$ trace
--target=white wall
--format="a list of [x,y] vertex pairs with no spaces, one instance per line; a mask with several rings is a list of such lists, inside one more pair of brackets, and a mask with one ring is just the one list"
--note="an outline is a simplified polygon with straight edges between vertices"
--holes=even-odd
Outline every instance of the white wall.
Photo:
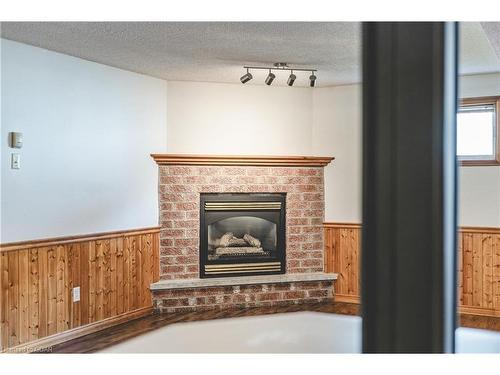
[[325,221],[350,222],[360,223],[362,218],[361,195],[362,182],[361,175],[362,162],[361,157],[362,126],[361,97],[361,85],[356,85],[321,88],[315,89],[313,97],[312,148],[313,153],[319,155],[331,155],[335,157],[334,162],[325,168]]
[[306,155],[311,154],[312,89],[269,86],[257,86],[236,84],[184,82],[168,82],[167,117],[167,148],[169,153],[222,154],[233,154]]
[[459,96],[462,98],[472,97],[489,96],[496,96],[500,95],[500,73],[494,73],[490,74],[472,75],[464,76],[460,77],[459,82]]
[[[317,89],[186,82],[168,82],[160,80],[2,39],[1,95],[1,242],[13,241],[143,227],[157,224],[157,168],[148,155],[155,152],[224,154],[285,154],[335,156],[336,160],[325,170],[326,221],[361,222],[361,84]],[[460,225],[500,226],[500,167],[468,167],[460,169]],[[480,76],[467,76],[460,79],[461,97],[500,95],[500,73]],[[22,170],[10,170],[10,150],[7,146],[8,131],[24,132],[25,146],[20,150]]]
[[[157,225],[157,167],[148,154],[155,152],[164,152],[166,148],[166,81],[156,79],[2,39],[1,44],[1,188],[1,242],[6,242],[136,228]],[[6,146],[9,131],[24,132],[24,147],[18,151],[21,155],[21,170],[10,170],[10,153],[14,151]]]
[[183,82],[169,82],[167,105],[167,151],[174,153],[307,155],[333,156],[337,159],[325,169],[325,186],[326,220],[333,221],[361,222],[361,85],[356,85],[314,89],[265,86],[246,86],[239,84],[226,84]]
[[461,167],[459,174],[459,224],[465,226],[475,226],[500,227],[500,167],[496,166],[485,166],[483,167]]
[[[466,226],[483,226],[500,227],[500,166],[489,166],[473,167],[461,167],[459,173],[459,224]],[[481,75],[462,76],[459,82],[460,97],[465,98],[469,97],[496,96],[500,95],[500,74],[485,74]]]
[[355,85],[313,89],[266,86],[249,86],[237,84],[198,83],[190,82],[169,82],[167,104],[167,152],[175,153],[308,155],[333,156],[337,159],[325,169],[325,218],[329,221],[361,222],[361,85]]
[[[325,171],[325,200],[326,208],[325,217],[326,221],[345,222],[361,222],[362,217],[361,202],[362,167],[361,162],[362,119],[361,98],[361,85],[350,85],[315,89],[313,99],[313,123],[312,154],[334,155],[337,159]],[[500,166],[486,166],[482,167],[459,167],[459,224],[463,226],[500,226]],[[461,97],[474,97],[500,95],[500,74],[487,74],[461,77],[459,83]]]

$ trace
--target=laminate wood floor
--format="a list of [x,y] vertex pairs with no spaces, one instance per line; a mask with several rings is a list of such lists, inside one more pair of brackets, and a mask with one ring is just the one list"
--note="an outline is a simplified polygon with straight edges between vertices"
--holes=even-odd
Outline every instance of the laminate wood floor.
[[216,310],[183,313],[161,314],[155,314],[128,322],[91,334],[53,346],[49,351],[52,353],[89,353],[96,352],[115,344],[168,325],[181,322],[197,321],[237,317],[271,314],[301,311],[313,311],[351,315],[359,315],[359,306],[355,304],[341,303],[323,303],[321,304],[308,304],[285,306],[248,308],[244,309]]
[[[214,310],[194,312],[165,314],[155,314],[124,323],[110,328],[53,346],[49,352],[56,353],[91,353],[99,351],[138,336],[175,323],[199,321],[237,317],[253,316],[302,311],[310,311],[348,315],[360,315],[359,304],[341,303],[323,303],[319,304],[296,305],[273,307],[261,307],[242,309],[220,310]],[[459,318],[460,326],[465,327],[500,331],[500,318],[475,316],[471,315],[461,314]]]

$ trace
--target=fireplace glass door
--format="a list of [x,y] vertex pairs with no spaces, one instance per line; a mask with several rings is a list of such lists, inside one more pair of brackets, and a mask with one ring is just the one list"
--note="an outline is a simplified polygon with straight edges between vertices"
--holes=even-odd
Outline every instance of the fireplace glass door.
[[285,209],[285,194],[203,194],[201,198],[200,245],[201,277],[218,277],[239,275],[284,273]]

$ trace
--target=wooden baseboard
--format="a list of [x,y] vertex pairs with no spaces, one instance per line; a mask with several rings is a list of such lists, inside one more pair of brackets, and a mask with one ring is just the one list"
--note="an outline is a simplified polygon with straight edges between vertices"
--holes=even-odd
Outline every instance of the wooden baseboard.
[[469,306],[459,306],[458,311],[462,314],[493,317],[500,317],[500,310],[496,310],[492,308],[473,307]]
[[[488,308],[468,306],[459,306],[457,310],[459,314],[462,314],[478,316],[498,318],[500,317],[500,311],[492,308]],[[334,302],[349,303],[356,304],[360,304],[360,297],[358,296],[339,294],[334,294]]]
[[72,329],[23,344],[8,348],[3,351],[5,353],[20,353],[45,352],[50,352],[50,348],[55,345],[63,343],[113,326],[149,315],[153,313],[153,307],[145,307],[122,314]]
[[349,303],[360,304],[360,298],[359,296],[347,295],[339,294],[335,294],[334,297],[334,302],[340,302]]

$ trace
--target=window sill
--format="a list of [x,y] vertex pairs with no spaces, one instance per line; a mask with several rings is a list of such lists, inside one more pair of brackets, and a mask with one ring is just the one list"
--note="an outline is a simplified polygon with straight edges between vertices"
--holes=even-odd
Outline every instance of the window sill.
[[468,166],[500,166],[500,159],[495,159],[497,160],[459,160],[459,166],[467,167]]

